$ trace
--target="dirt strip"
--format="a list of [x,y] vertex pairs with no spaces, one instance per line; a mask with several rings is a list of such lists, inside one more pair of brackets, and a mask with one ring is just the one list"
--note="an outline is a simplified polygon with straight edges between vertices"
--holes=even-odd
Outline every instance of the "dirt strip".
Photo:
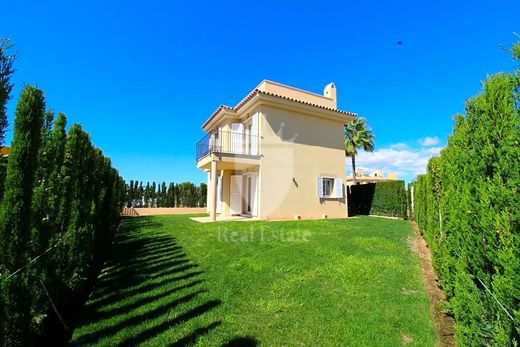
[[443,312],[442,307],[442,303],[447,300],[443,291],[439,285],[438,278],[434,270],[432,263],[431,254],[427,244],[420,232],[416,223],[412,222],[415,234],[415,237],[411,246],[413,251],[418,253],[420,257],[423,276],[423,281],[429,297],[430,304],[430,308],[437,338],[437,347],[449,347],[456,346],[455,331],[455,323],[454,319]]
[[206,213],[207,209],[205,207],[201,208],[134,208],[138,215],[140,216],[163,215],[168,215],[191,214],[197,214]]

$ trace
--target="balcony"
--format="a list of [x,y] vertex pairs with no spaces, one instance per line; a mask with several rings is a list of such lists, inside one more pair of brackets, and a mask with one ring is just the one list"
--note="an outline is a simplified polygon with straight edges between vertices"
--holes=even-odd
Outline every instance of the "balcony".
[[196,145],[196,161],[198,162],[202,159],[214,153],[217,154],[222,154],[236,156],[259,156],[259,136],[246,133],[223,131],[215,131],[208,134],[199,141]]

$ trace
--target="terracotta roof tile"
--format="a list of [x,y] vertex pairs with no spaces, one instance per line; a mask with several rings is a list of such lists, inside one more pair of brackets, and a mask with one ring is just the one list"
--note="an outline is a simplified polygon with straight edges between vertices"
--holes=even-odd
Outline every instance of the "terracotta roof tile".
[[252,92],[238,104],[235,108],[237,110],[242,107],[245,103],[251,99],[254,95],[259,94],[267,95],[283,99],[308,105],[336,112],[347,115],[356,116],[358,116],[354,113],[353,113],[332,108],[323,106],[316,104],[296,99],[277,94],[268,92],[261,91],[257,89],[256,89]]
[[277,94],[261,91],[256,89],[251,92],[234,107],[232,107],[225,105],[220,105],[217,109],[208,119],[203,125],[203,127],[207,125],[222,109],[230,110],[236,112],[246,104],[250,100],[256,95],[259,94],[266,95],[303,104],[335,112],[349,116],[357,116],[357,114],[328,107],[323,106],[308,102],[292,98]]

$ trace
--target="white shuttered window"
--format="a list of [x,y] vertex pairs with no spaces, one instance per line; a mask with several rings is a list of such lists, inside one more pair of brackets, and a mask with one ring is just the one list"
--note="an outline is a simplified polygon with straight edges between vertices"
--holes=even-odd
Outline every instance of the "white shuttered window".
[[317,192],[319,198],[343,198],[343,183],[342,179],[338,178],[326,177],[317,177]]

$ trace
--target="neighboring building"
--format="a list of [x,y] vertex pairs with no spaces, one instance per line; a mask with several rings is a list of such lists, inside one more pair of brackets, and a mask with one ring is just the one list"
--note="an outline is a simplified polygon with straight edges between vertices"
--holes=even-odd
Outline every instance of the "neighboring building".
[[373,177],[384,177],[384,171],[380,169],[378,169],[374,171],[368,176]]
[[0,147],[0,157],[2,158],[6,158],[10,155],[11,151],[11,147]]
[[345,177],[344,124],[353,119],[355,114],[337,109],[336,90],[333,83],[326,85],[323,96],[270,81],[264,81],[234,107],[220,106],[202,126],[207,135],[197,143],[197,166],[208,173],[208,210],[212,221],[216,216],[247,215],[265,219],[293,219],[338,218],[347,216],[344,182]]
[[[380,169],[375,170],[371,173],[369,175],[365,175],[365,170],[361,168],[356,168],[356,184],[360,184],[373,183],[379,182],[394,181],[398,179],[396,173],[389,173],[387,177],[384,175],[384,171]],[[353,181],[352,176],[347,176],[346,179],[347,185],[352,185]]]

